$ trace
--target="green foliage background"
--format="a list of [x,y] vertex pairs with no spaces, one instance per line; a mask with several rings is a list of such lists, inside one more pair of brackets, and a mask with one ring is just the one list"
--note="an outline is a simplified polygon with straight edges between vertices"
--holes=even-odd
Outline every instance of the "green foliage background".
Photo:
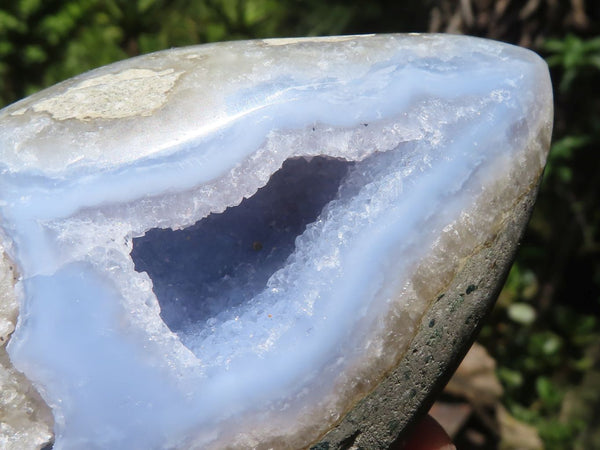
[[436,31],[464,32],[528,46],[543,55],[553,71],[556,110],[554,141],[537,206],[517,260],[488,325],[483,328],[480,339],[499,363],[498,372],[505,388],[504,404],[513,415],[536,426],[548,448],[600,448],[600,321],[600,159],[598,155],[600,129],[600,2],[564,0],[515,1],[389,0],[333,0],[326,2],[315,0],[0,0],[0,104],[7,104],[71,76],[117,60],[165,48],[223,40],[269,37],[383,32]]

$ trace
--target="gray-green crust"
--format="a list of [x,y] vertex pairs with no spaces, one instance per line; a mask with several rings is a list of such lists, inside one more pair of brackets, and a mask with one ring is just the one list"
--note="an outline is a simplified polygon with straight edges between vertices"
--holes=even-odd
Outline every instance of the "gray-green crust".
[[314,450],[353,449],[387,449],[394,443],[404,439],[414,421],[428,410],[437,394],[444,386],[470,347],[485,317],[493,306],[504,283],[517,251],[515,243],[520,240],[527,224],[537,195],[538,185],[534,185],[515,205],[513,214],[496,235],[472,255],[447,288],[434,299],[422,317],[417,332],[397,367],[369,394],[363,399],[333,428],[310,448]]

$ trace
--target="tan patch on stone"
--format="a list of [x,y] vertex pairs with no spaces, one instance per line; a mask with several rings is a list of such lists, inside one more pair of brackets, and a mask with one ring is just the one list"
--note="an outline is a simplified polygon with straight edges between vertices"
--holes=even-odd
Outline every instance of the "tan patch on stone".
[[34,104],[32,109],[36,112],[47,112],[56,120],[76,119],[85,121],[95,119],[117,119],[135,116],[148,116],[165,104],[168,99],[168,94],[182,73],[171,68],[161,71],[157,71],[146,69],[129,69],[117,74],[108,74],[86,80],[60,94]]
[[19,116],[25,114],[25,113],[27,110],[27,108],[22,108],[15,111],[10,114],[12,116]]
[[27,378],[13,366],[6,349],[7,344],[16,324],[19,306],[15,293],[15,283],[16,279],[14,267],[0,244],[0,448],[8,450],[33,449],[42,448],[53,440],[53,418],[49,408]]

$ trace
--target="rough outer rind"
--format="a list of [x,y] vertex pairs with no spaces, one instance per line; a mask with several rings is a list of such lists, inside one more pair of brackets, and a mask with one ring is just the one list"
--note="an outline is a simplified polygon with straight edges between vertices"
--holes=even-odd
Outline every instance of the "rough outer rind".
[[512,215],[503,228],[496,236],[472,255],[447,288],[434,299],[421,319],[418,330],[401,361],[391,373],[379,383],[376,389],[359,402],[345,417],[318,442],[311,446],[311,450],[340,449],[387,449],[394,443],[402,440],[414,421],[429,409],[435,396],[445,385],[473,342],[484,318],[492,308],[504,283],[517,251],[515,243],[520,240],[530,217],[539,187],[536,183],[515,205]]
[[6,346],[16,325],[19,308],[15,292],[15,285],[16,277],[13,264],[0,245],[0,448],[7,450],[18,450],[26,448],[41,448],[50,443],[53,438],[52,430],[54,421],[50,409],[26,377],[15,369],[6,351]]

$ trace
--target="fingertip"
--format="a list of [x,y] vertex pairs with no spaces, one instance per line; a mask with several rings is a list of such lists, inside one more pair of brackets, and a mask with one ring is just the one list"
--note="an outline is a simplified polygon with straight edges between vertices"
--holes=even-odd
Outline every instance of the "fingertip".
[[415,426],[408,440],[407,440],[402,448],[404,450],[456,450],[456,447],[452,443],[451,439],[441,425],[434,419],[431,416],[427,415]]

